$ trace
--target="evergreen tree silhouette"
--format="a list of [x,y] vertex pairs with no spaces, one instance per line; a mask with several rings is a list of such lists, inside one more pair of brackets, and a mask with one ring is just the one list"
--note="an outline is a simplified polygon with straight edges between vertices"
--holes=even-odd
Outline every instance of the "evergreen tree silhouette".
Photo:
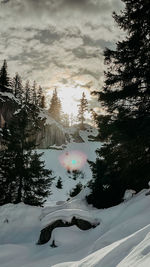
[[79,106],[78,117],[78,121],[79,119],[81,129],[84,129],[85,113],[88,109],[88,102],[86,98],[85,94],[83,91],[82,98],[80,100],[80,104],[77,106]]
[[7,62],[8,61],[4,60],[3,64],[0,70],[0,84],[3,88],[4,91],[4,87],[6,87],[5,90],[6,92],[7,90],[6,88],[11,86],[12,82],[11,84],[11,80],[8,75],[7,66]]
[[116,50],[106,49],[104,54],[105,56],[105,62],[108,68],[105,74],[105,84],[103,89],[98,93],[100,102],[105,111],[104,115],[99,116],[98,120],[99,126],[99,134],[104,144],[97,152],[99,156],[95,163],[91,163],[93,174],[93,180],[90,184],[92,192],[87,201],[94,204],[98,208],[108,207],[120,203],[126,189],[133,189],[137,192],[147,186],[149,180],[150,166],[150,77],[149,73],[150,67],[150,58],[149,54],[150,48],[150,6],[148,0],[142,0],[138,1],[132,0],[121,0],[126,6],[120,15],[114,13],[113,16],[119,27],[125,31],[127,35],[123,40],[118,42],[116,46]]
[[14,96],[20,99],[21,101],[23,98],[23,88],[21,76],[17,73],[16,73],[15,77],[13,79],[13,88]]
[[41,86],[39,86],[37,96],[38,106],[43,109],[46,108],[45,97],[44,92],[43,94],[43,90]]
[[2,131],[3,138],[3,142],[5,142],[5,149],[0,152],[0,187],[1,189],[0,204],[13,203],[18,203],[23,202],[30,205],[38,206],[42,206],[45,201],[46,197],[50,194],[50,188],[52,179],[50,170],[45,169],[44,162],[40,159],[42,155],[37,153],[34,149],[36,148],[36,133],[39,127],[40,119],[38,116],[39,109],[31,103],[27,103],[25,98],[22,104],[14,114],[10,122],[8,127],[6,126]]
[[61,120],[61,111],[62,107],[61,106],[61,102],[59,98],[57,93],[57,89],[55,87],[55,90],[53,92],[52,99],[51,97],[49,112],[52,117],[57,121],[60,122]]

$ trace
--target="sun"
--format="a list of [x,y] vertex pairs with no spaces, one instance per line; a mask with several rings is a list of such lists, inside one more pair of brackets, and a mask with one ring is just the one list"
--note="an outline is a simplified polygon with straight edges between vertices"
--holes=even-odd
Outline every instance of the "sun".
[[[58,96],[59,97],[61,101],[62,109],[63,113],[69,115],[70,119],[73,120],[71,119],[76,120],[72,122],[75,123],[76,123],[76,121],[78,113],[80,100],[82,97],[83,92],[84,92],[88,101],[91,100],[91,97],[89,89],[81,86],[79,84],[78,86],[74,85],[71,86],[69,83],[69,85],[65,85],[58,83],[58,84],[54,86],[50,89],[47,92],[48,99],[51,98],[54,88],[58,89],[57,90]],[[85,118],[87,119],[91,119],[91,114],[87,112],[85,114]],[[49,102],[47,102],[47,107],[49,104]]]
[[88,101],[90,98],[90,92],[84,88],[84,89],[78,86],[79,87],[71,87],[63,86],[59,89],[58,93],[61,100],[63,112],[67,114],[74,114],[72,115],[77,116],[78,112],[78,108],[79,102],[82,96],[83,91],[84,92]]

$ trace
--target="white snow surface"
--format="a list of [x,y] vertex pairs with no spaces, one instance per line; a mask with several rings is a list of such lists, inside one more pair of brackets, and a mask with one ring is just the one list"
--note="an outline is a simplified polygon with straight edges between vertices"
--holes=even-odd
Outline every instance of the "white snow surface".
[[[67,170],[61,165],[60,160],[60,156],[63,154],[68,153],[68,154],[73,151],[75,151],[75,153],[82,153],[86,156],[87,160],[94,161],[96,160],[96,149],[103,145],[99,142],[90,142],[88,141],[88,137],[89,132],[81,131],[80,134],[81,134],[83,139],[84,139],[84,142],[80,143],[72,142],[67,144],[60,147],[54,146],[50,149],[41,150],[43,149],[37,150],[40,152],[44,152],[42,158],[45,162],[45,167],[53,171],[52,176],[56,178],[53,180],[51,190],[52,194],[47,200],[47,201],[46,205],[50,205],[54,204],[59,201],[65,201],[69,198],[69,194],[72,189],[80,182],[81,182],[83,186],[88,184],[86,183],[92,179],[92,172],[89,165],[87,161],[86,162],[79,170],[80,172],[81,170],[84,175],[83,179],[79,177],[75,181],[74,179],[68,177],[72,174],[68,174]],[[59,189],[56,187],[57,181],[60,176],[62,180],[63,189]],[[93,136],[96,135],[97,130],[95,129],[92,134]]]
[[[48,199],[44,208],[28,206],[22,203],[15,205],[11,204],[0,206],[0,267],[150,267],[150,195],[144,196],[148,190],[144,190],[137,194],[132,196],[119,205],[108,209],[103,209],[99,210],[86,203],[85,196],[89,193],[89,189],[85,188],[75,197],[66,202],[69,192],[79,181],[84,185],[91,179],[92,175],[88,162],[80,169],[84,174],[84,179],[78,179],[75,181],[68,177],[67,171],[62,167],[59,161],[59,156],[64,153],[74,150],[79,151],[86,154],[88,159],[92,161],[96,159],[95,149],[101,145],[99,142],[89,142],[87,133],[82,131],[80,134],[85,143],[72,143],[60,148],[56,147],[50,150],[43,150],[44,154],[43,157],[47,168],[52,169],[55,177],[51,190],[53,193]],[[87,220],[98,226],[84,232],[75,226],[54,229],[50,241],[43,245],[37,245],[41,230],[48,225],[56,220],[71,221],[73,216]],[[63,189],[57,189],[55,185],[59,176],[63,179]],[[53,240],[55,240],[56,248],[51,247]]]
[[[150,196],[145,196],[147,190],[143,190],[128,201],[126,201],[117,206],[108,209],[98,210],[86,204],[84,198],[87,193],[85,188],[78,196],[67,202],[49,207],[41,208],[33,207],[22,204],[14,205],[10,204],[0,207],[0,266],[4,267],[90,267],[150,267]],[[67,228],[56,228],[52,233],[51,240],[43,246],[35,245],[38,240],[40,232],[44,225],[62,216],[66,221],[71,215],[81,216],[81,213],[83,218],[95,220],[99,220],[100,224],[96,228],[85,231],[80,230],[75,225]],[[58,247],[54,248],[50,247],[53,239]]]
[[16,102],[17,100],[13,94],[8,92],[0,92],[0,98],[1,96],[4,97],[8,97],[10,99],[14,99]]

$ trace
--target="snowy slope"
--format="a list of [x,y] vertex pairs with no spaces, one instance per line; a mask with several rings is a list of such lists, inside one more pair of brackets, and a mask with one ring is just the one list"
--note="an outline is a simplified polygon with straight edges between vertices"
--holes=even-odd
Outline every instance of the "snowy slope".
[[[55,146],[49,150],[43,150],[46,167],[53,170],[54,176],[56,176],[51,189],[53,193],[48,199],[44,208],[33,207],[22,204],[14,205],[11,204],[0,207],[0,267],[150,267],[150,196],[145,196],[146,190],[144,190],[138,194],[133,196],[133,198],[117,206],[108,209],[98,210],[87,204],[84,197],[89,193],[89,189],[85,188],[79,195],[65,202],[68,197],[69,191],[80,181],[84,186],[92,177],[91,171],[87,162],[81,164],[80,169],[84,174],[84,179],[78,178],[75,180],[69,177],[66,168],[61,164],[60,157],[63,155],[72,155],[72,151],[77,152],[77,156],[84,154],[87,159],[94,161],[96,158],[95,150],[102,145],[100,142],[89,142],[89,131],[80,132],[81,137],[84,142],[80,143],[73,142],[59,148]],[[89,230],[83,231],[75,226],[64,228],[57,228],[53,230],[50,241],[42,246],[36,244],[40,235],[40,231],[49,224],[57,220],[62,220],[69,223],[74,216],[88,221],[98,226]],[[63,179],[63,189],[57,189],[55,185],[59,176]],[[53,240],[55,240],[56,248],[51,247]],[[73,165],[75,160],[73,159]]]
[[[47,201],[46,205],[50,205],[53,203],[51,202],[55,203],[58,201],[64,201],[68,199],[69,195],[69,193],[75,186],[77,184],[80,182],[84,185],[86,185],[88,181],[92,180],[92,173],[88,163],[87,160],[93,161],[95,161],[96,157],[96,149],[103,145],[99,142],[92,142],[88,141],[88,136],[89,134],[95,136],[97,135],[97,130],[93,128],[92,128],[88,131],[80,131],[80,135],[81,135],[84,142],[80,143],[72,142],[67,144],[60,147],[54,145],[51,149],[41,150],[38,151],[40,152],[44,152],[44,154],[42,158],[45,162],[45,164],[46,168],[51,169],[53,172],[53,177],[55,177],[51,188],[52,194]],[[68,154],[68,155],[72,155],[72,152],[77,158],[78,161],[82,163],[82,155],[87,159],[80,167],[79,170],[83,173],[84,177],[84,178],[79,177],[75,181],[74,179],[68,177],[72,177],[71,174],[68,174],[67,169],[63,166],[61,164],[60,160],[61,156]],[[59,177],[61,177],[63,186],[63,188],[61,189],[56,188],[56,184]],[[80,159],[80,155],[81,153],[81,157]]]
[[[7,205],[0,208],[0,266],[3,267],[78,267],[150,267],[150,196],[145,196],[146,190],[144,190],[130,200],[111,208],[103,210],[98,210],[88,206],[83,199],[86,192],[82,192],[77,197],[61,205],[56,205],[52,207],[39,208],[27,206],[23,204],[13,205]],[[47,244],[40,246],[36,245],[40,231],[52,218],[60,218],[63,214],[63,219],[67,220],[67,216],[75,213],[93,219],[99,220],[100,224],[96,228],[85,231],[83,231],[74,226],[66,228],[57,228],[53,231],[51,239]],[[57,248],[50,248],[51,240],[55,240]]]

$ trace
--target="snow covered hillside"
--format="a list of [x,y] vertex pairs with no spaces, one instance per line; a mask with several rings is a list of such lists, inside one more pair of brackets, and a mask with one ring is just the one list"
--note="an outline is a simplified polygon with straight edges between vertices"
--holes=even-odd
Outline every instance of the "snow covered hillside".
[[[95,150],[101,146],[101,142],[89,141],[89,135],[96,135],[96,131],[92,133],[90,129],[89,131],[80,131],[80,135],[84,142],[80,143],[72,142],[60,147],[54,145],[51,149],[45,150],[39,150],[39,152],[44,152],[43,157],[47,168],[52,169],[55,178],[51,187],[52,194],[47,200],[44,208],[28,206],[22,203],[15,205],[11,204],[0,206],[0,267],[132,267],[150,267],[150,195],[145,196],[147,190],[144,190],[131,198],[126,197],[124,202],[117,206],[107,209],[99,210],[86,203],[85,196],[90,193],[88,188],[84,188],[77,196],[66,201],[69,197],[69,193],[79,181],[84,186],[92,178],[92,174],[87,159],[95,162],[96,156]],[[51,228],[51,233],[49,239],[42,245],[37,245],[44,229],[46,235]],[[85,222],[92,226],[83,230],[74,221],[80,221],[83,227]],[[73,168],[79,169],[81,173],[74,180],[72,173]],[[62,189],[57,189],[56,184],[60,176],[62,180]],[[54,228],[50,227],[55,224]],[[67,172],[68,168],[71,171]]]
[[[88,135],[93,136],[97,136],[97,130],[93,128],[91,129],[87,129],[87,131],[80,131],[80,135],[84,141],[79,143],[77,143],[72,140],[72,142],[65,145],[59,147],[54,145],[49,149],[43,150],[39,150],[39,152],[44,152],[43,159],[45,162],[46,168],[51,169],[55,178],[53,182],[51,190],[52,194],[47,201],[46,205],[50,205],[58,201],[65,201],[69,196],[69,192],[80,182],[83,186],[87,184],[92,178],[92,173],[87,160],[95,161],[96,157],[96,149],[101,147],[101,143],[97,141],[88,141]],[[76,163],[77,165],[79,161],[79,171],[81,172],[77,178],[73,179],[72,173],[68,173],[66,167],[61,164],[61,157],[67,157],[73,161],[74,165],[67,167],[71,169],[76,167]],[[62,180],[62,189],[58,189],[56,186],[59,176]],[[84,161],[83,157],[85,157],[85,162],[81,163]]]
[[[144,190],[136,195],[130,200],[111,208],[103,210],[98,210],[86,205],[83,199],[86,192],[82,192],[75,198],[61,205],[56,205],[52,207],[39,208],[27,206],[23,204],[13,205],[7,205],[0,207],[0,266],[5,267],[80,267],[146,267],[150,266],[150,196],[145,196],[146,190]],[[75,226],[64,228],[54,228],[50,241],[44,245],[36,245],[40,234],[40,230],[48,223],[54,219],[61,217],[65,220],[69,220],[68,216],[72,216],[75,214],[90,219],[98,221],[100,223],[96,228],[84,231],[81,230]],[[54,240],[57,247],[53,248],[50,246]]]

